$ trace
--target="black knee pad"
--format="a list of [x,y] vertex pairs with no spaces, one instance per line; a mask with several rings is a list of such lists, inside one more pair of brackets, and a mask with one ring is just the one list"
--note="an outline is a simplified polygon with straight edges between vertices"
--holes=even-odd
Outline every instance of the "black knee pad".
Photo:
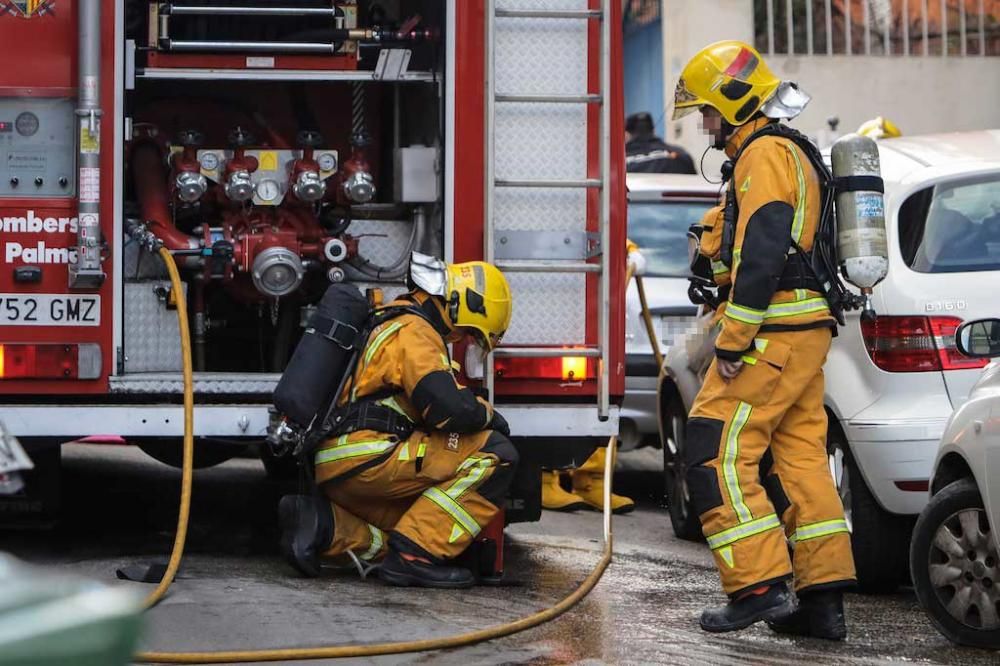
[[714,469],[703,464],[718,458],[722,434],[725,424],[721,420],[698,417],[690,418],[687,424],[684,457],[686,465],[686,478],[691,498],[692,507],[696,514],[700,515],[723,504],[717,473]]
[[493,431],[488,438],[481,452],[497,456],[499,465],[507,465],[513,468],[519,463],[519,453],[511,441],[505,436],[498,432]]
[[494,431],[490,435],[480,452],[495,455],[498,459],[497,464],[491,476],[480,487],[478,492],[489,501],[498,506],[503,506],[503,500],[513,480],[519,459],[519,454],[510,440],[502,434]]

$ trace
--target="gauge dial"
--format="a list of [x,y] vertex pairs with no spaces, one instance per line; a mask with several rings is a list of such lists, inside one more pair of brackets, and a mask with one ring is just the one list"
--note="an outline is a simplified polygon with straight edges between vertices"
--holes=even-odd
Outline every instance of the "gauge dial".
[[256,193],[259,199],[266,202],[271,202],[275,200],[280,196],[281,192],[280,186],[278,182],[273,180],[267,179],[259,182],[256,187]]
[[326,171],[335,171],[337,167],[337,160],[335,155],[331,153],[323,153],[318,156],[317,162],[321,170]]
[[23,112],[17,116],[15,123],[15,127],[17,131],[21,136],[30,137],[37,133],[39,126],[39,119],[34,113],[28,112]]
[[214,153],[209,152],[203,154],[200,158],[200,164],[202,168],[208,171],[213,171],[217,169],[219,165],[219,157]]

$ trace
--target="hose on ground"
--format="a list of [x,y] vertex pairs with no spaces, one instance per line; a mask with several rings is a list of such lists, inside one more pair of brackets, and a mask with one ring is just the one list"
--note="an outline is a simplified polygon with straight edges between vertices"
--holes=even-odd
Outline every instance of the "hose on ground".
[[[611,562],[613,550],[611,501],[613,472],[616,456],[615,437],[608,442],[609,451],[605,461],[603,523],[604,548],[600,560],[592,571],[575,590],[556,605],[517,620],[479,630],[442,638],[372,644],[257,650],[198,652],[139,652],[134,661],[142,663],[198,664],[242,663],[369,657],[382,655],[431,651],[461,647],[522,632],[557,618],[585,598],[596,585]],[[184,382],[184,437],[182,487],[177,532],[167,571],[157,587],[145,601],[147,609],[162,599],[174,578],[183,554],[190,510],[193,463],[193,384],[190,341],[187,324],[187,313],[183,290],[175,262],[167,249],[161,248],[159,252],[167,267],[176,299],[181,338]]]
[[164,247],[160,247],[159,253],[167,268],[176,304],[182,352],[184,428],[180,505],[174,543],[166,572],[155,589],[146,599],[144,603],[145,608],[150,608],[160,601],[173,581],[179,567],[183,554],[187,532],[191,501],[193,469],[193,375],[190,336],[185,295],[176,264],[170,251]]

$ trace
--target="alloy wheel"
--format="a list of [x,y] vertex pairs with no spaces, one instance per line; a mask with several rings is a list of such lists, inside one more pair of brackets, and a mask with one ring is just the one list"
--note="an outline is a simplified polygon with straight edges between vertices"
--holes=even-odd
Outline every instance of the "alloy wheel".
[[969,508],[955,512],[940,524],[930,545],[928,573],[934,592],[951,617],[966,626],[978,630],[1000,630],[1000,561],[985,512],[979,508]]

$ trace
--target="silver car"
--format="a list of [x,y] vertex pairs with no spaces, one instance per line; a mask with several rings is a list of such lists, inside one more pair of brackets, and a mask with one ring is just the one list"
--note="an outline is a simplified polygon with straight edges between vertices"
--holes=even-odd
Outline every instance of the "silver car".
[[[920,515],[913,533],[910,550],[911,573],[918,598],[937,628],[953,642],[984,648],[1000,649],[1000,364],[994,363],[986,368],[964,402],[951,416],[940,444],[931,481],[931,499]],[[956,334],[957,347],[962,354],[974,358],[1000,358],[1000,318],[971,321],[960,327]]]
[[[688,331],[694,324],[697,311],[687,296],[689,268],[687,232],[690,226],[700,221],[705,211],[717,203],[720,185],[708,183],[702,176],[682,174],[647,174],[631,173],[627,175],[628,197],[628,235],[640,248],[647,265],[643,279],[658,342],[662,351],[668,350],[678,336]],[[642,317],[637,287],[634,280],[628,287],[626,317],[626,391],[620,419],[620,449],[629,450],[645,445],[659,446],[656,402],[658,369]]]

